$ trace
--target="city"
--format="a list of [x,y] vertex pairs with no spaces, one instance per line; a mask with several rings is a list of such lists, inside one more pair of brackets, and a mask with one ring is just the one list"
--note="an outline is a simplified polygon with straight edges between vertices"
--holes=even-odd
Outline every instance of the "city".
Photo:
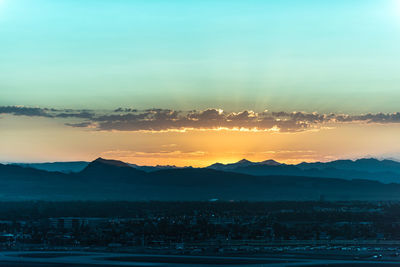
[[259,255],[278,257],[289,254],[299,258],[306,258],[313,254],[325,259],[400,260],[400,202],[326,202],[322,200],[315,202],[223,202],[214,200],[206,202],[41,202],[14,202],[0,204],[0,237],[2,250],[17,251],[44,250],[77,251],[97,251],[182,255],[218,255],[222,256]]

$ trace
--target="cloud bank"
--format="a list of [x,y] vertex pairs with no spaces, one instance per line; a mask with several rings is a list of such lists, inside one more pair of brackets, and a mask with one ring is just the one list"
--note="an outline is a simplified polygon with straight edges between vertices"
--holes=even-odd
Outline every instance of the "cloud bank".
[[328,123],[379,123],[383,124],[390,123],[400,123],[400,112],[392,113],[372,113],[356,115],[344,114],[336,114],[332,113],[328,114],[300,112],[275,112],[271,111],[257,112],[246,110],[238,112],[224,112],[223,110],[213,108],[202,110],[183,111],[167,109],[157,109],[155,108],[143,110],[128,108],[120,108],[110,111],[59,109],[34,107],[14,106],[0,106],[0,114],[8,114],[16,116],[44,117],[49,118],[70,120],[64,124],[71,127],[88,128],[106,131],[152,131],[156,132],[165,131],[184,131],[189,129],[206,130],[219,130],[224,129],[242,131],[263,131],[286,132],[298,132],[313,129],[317,129]]

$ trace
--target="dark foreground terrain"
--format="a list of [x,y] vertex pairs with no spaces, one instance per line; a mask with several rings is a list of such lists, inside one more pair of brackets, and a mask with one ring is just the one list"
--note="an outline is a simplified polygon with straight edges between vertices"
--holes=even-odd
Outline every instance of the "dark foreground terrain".
[[296,259],[295,255],[287,255],[287,258],[266,255],[262,256],[195,256],[173,255],[126,254],[108,252],[76,253],[47,251],[49,252],[9,252],[0,254],[0,266],[16,266],[39,267],[47,267],[52,266],[57,267],[72,266],[76,267],[87,266],[183,266],[241,266],[245,267],[270,266],[344,266],[399,266],[400,262],[387,260],[383,261],[372,260],[352,260],[341,258],[339,254],[335,259],[325,258],[321,255],[320,257],[315,259],[311,256],[302,256]]
[[0,202],[0,266],[84,266],[91,263],[100,266],[230,266],[235,265],[248,266],[347,266],[375,264],[390,265],[400,265],[400,202],[328,202],[323,200],[311,202],[223,202],[219,201],[197,202],[96,202],[89,201],[61,202],[26,201],[22,202]]

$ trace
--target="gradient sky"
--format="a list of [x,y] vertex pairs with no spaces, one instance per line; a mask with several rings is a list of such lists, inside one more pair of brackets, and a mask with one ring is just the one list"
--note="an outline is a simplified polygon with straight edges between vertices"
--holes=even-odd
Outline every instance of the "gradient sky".
[[[228,113],[250,110],[257,112],[301,111],[305,114],[344,114],[349,116],[399,112],[400,84],[400,0],[344,0],[328,1],[306,0],[249,1],[221,0],[200,1],[168,0],[159,1],[97,0],[0,0],[0,108],[12,106],[63,109],[81,112],[84,108],[96,113],[111,114],[117,107],[141,109],[157,108],[188,112],[192,110],[221,109]],[[400,158],[400,146],[395,146],[400,127],[397,120],[361,120],[354,118],[344,123],[336,120],[307,121],[306,129],[295,128],[289,131],[272,131],[252,132],[215,129],[226,124],[206,117],[210,122],[183,132],[164,131],[171,128],[170,121],[163,121],[163,131],[133,130],[131,120],[128,128],[114,127],[97,127],[98,118],[56,118],[27,114],[23,115],[3,110],[0,114],[0,162],[21,161],[90,160],[101,155],[143,164],[205,165],[214,161],[232,161],[245,157],[255,160],[271,158],[287,162],[323,160],[369,156]],[[234,127],[245,127],[243,120]],[[86,127],[75,127],[80,123],[85,123]],[[297,119],[293,122],[299,124],[304,121]]]

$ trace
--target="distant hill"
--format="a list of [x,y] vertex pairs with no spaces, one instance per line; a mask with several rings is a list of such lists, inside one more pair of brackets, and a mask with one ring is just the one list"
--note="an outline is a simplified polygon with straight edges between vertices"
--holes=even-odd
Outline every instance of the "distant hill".
[[252,162],[248,160],[244,159],[241,160],[235,163],[227,164],[216,163],[208,167],[210,169],[220,170],[227,171],[240,169],[245,168],[249,168],[257,166],[277,166],[284,165],[280,163],[273,160],[268,160],[261,162]]
[[363,179],[379,181],[385,183],[400,183],[400,163],[395,161],[388,160],[366,159],[360,159],[355,161],[347,160],[340,160],[324,163],[320,162],[314,163],[301,163],[297,165],[288,165],[269,160],[262,162],[251,162],[246,160],[242,160],[231,164],[225,164],[217,163],[207,167],[211,169],[241,173],[261,176],[270,175],[282,175],[301,176],[316,177],[339,178],[351,180],[352,179]]
[[[272,200],[317,200],[322,196],[328,200],[400,200],[400,184],[384,184],[379,182],[359,179],[349,180],[333,178],[321,178],[285,175],[258,176],[232,172],[216,170],[208,168],[191,168],[167,169],[148,172],[134,168],[123,162],[99,158],[87,165],[82,171],[75,173],[50,172],[31,168],[12,165],[0,165],[0,200],[153,200],[182,200],[180,201],[217,199],[226,200],[267,201]],[[282,167],[278,165],[269,167]]]
[[120,161],[112,160],[108,160],[101,158],[99,158],[88,164],[88,166],[80,172],[75,174],[80,180],[85,181],[99,183],[123,183],[130,182],[146,175],[146,172],[137,169],[132,167],[128,164]]
[[142,166],[134,164],[128,164],[132,167],[146,172],[151,172],[160,170],[171,169],[177,169],[180,168],[173,165],[165,165],[147,166]]
[[66,173],[74,172],[78,172],[84,169],[89,163],[90,162],[80,161],[74,161],[72,162],[57,162],[37,163],[12,163],[15,165],[26,167],[34,168],[36,169],[48,171],[56,171]]
[[[42,170],[57,172],[69,173],[74,172],[79,172],[83,170],[91,162],[81,161],[72,161],[70,162],[57,162],[35,163],[11,163],[14,165],[33,168],[37,169]],[[177,168],[179,167],[168,165],[164,166],[160,165],[154,166],[140,166],[140,165],[125,163],[128,165],[137,169],[149,172],[155,171],[163,169],[170,169]]]
[[[389,160],[379,160],[370,158],[368,159],[359,159],[354,161],[350,160],[339,160],[328,162],[322,162],[308,163],[304,162],[296,165],[288,165],[272,160],[268,160],[260,162],[253,162],[243,159],[235,163],[227,164],[216,163],[206,168],[215,170],[260,176],[277,175],[335,178],[348,179],[346,180],[357,179],[364,179],[378,181],[385,183],[400,183],[400,162]],[[54,171],[66,173],[76,173],[80,172],[88,166],[90,162],[78,161],[76,162],[33,163],[15,163],[16,165],[49,171]],[[148,173],[161,170],[176,169],[182,169],[175,166],[142,166],[128,163],[124,163],[126,167],[131,167]]]
[[308,163],[304,162],[297,165],[300,169],[322,169],[333,168],[343,170],[354,170],[368,172],[387,172],[400,173],[400,162],[395,161],[391,160],[379,160],[372,158],[362,158],[364,159],[350,160],[339,160],[328,162],[322,162]]

